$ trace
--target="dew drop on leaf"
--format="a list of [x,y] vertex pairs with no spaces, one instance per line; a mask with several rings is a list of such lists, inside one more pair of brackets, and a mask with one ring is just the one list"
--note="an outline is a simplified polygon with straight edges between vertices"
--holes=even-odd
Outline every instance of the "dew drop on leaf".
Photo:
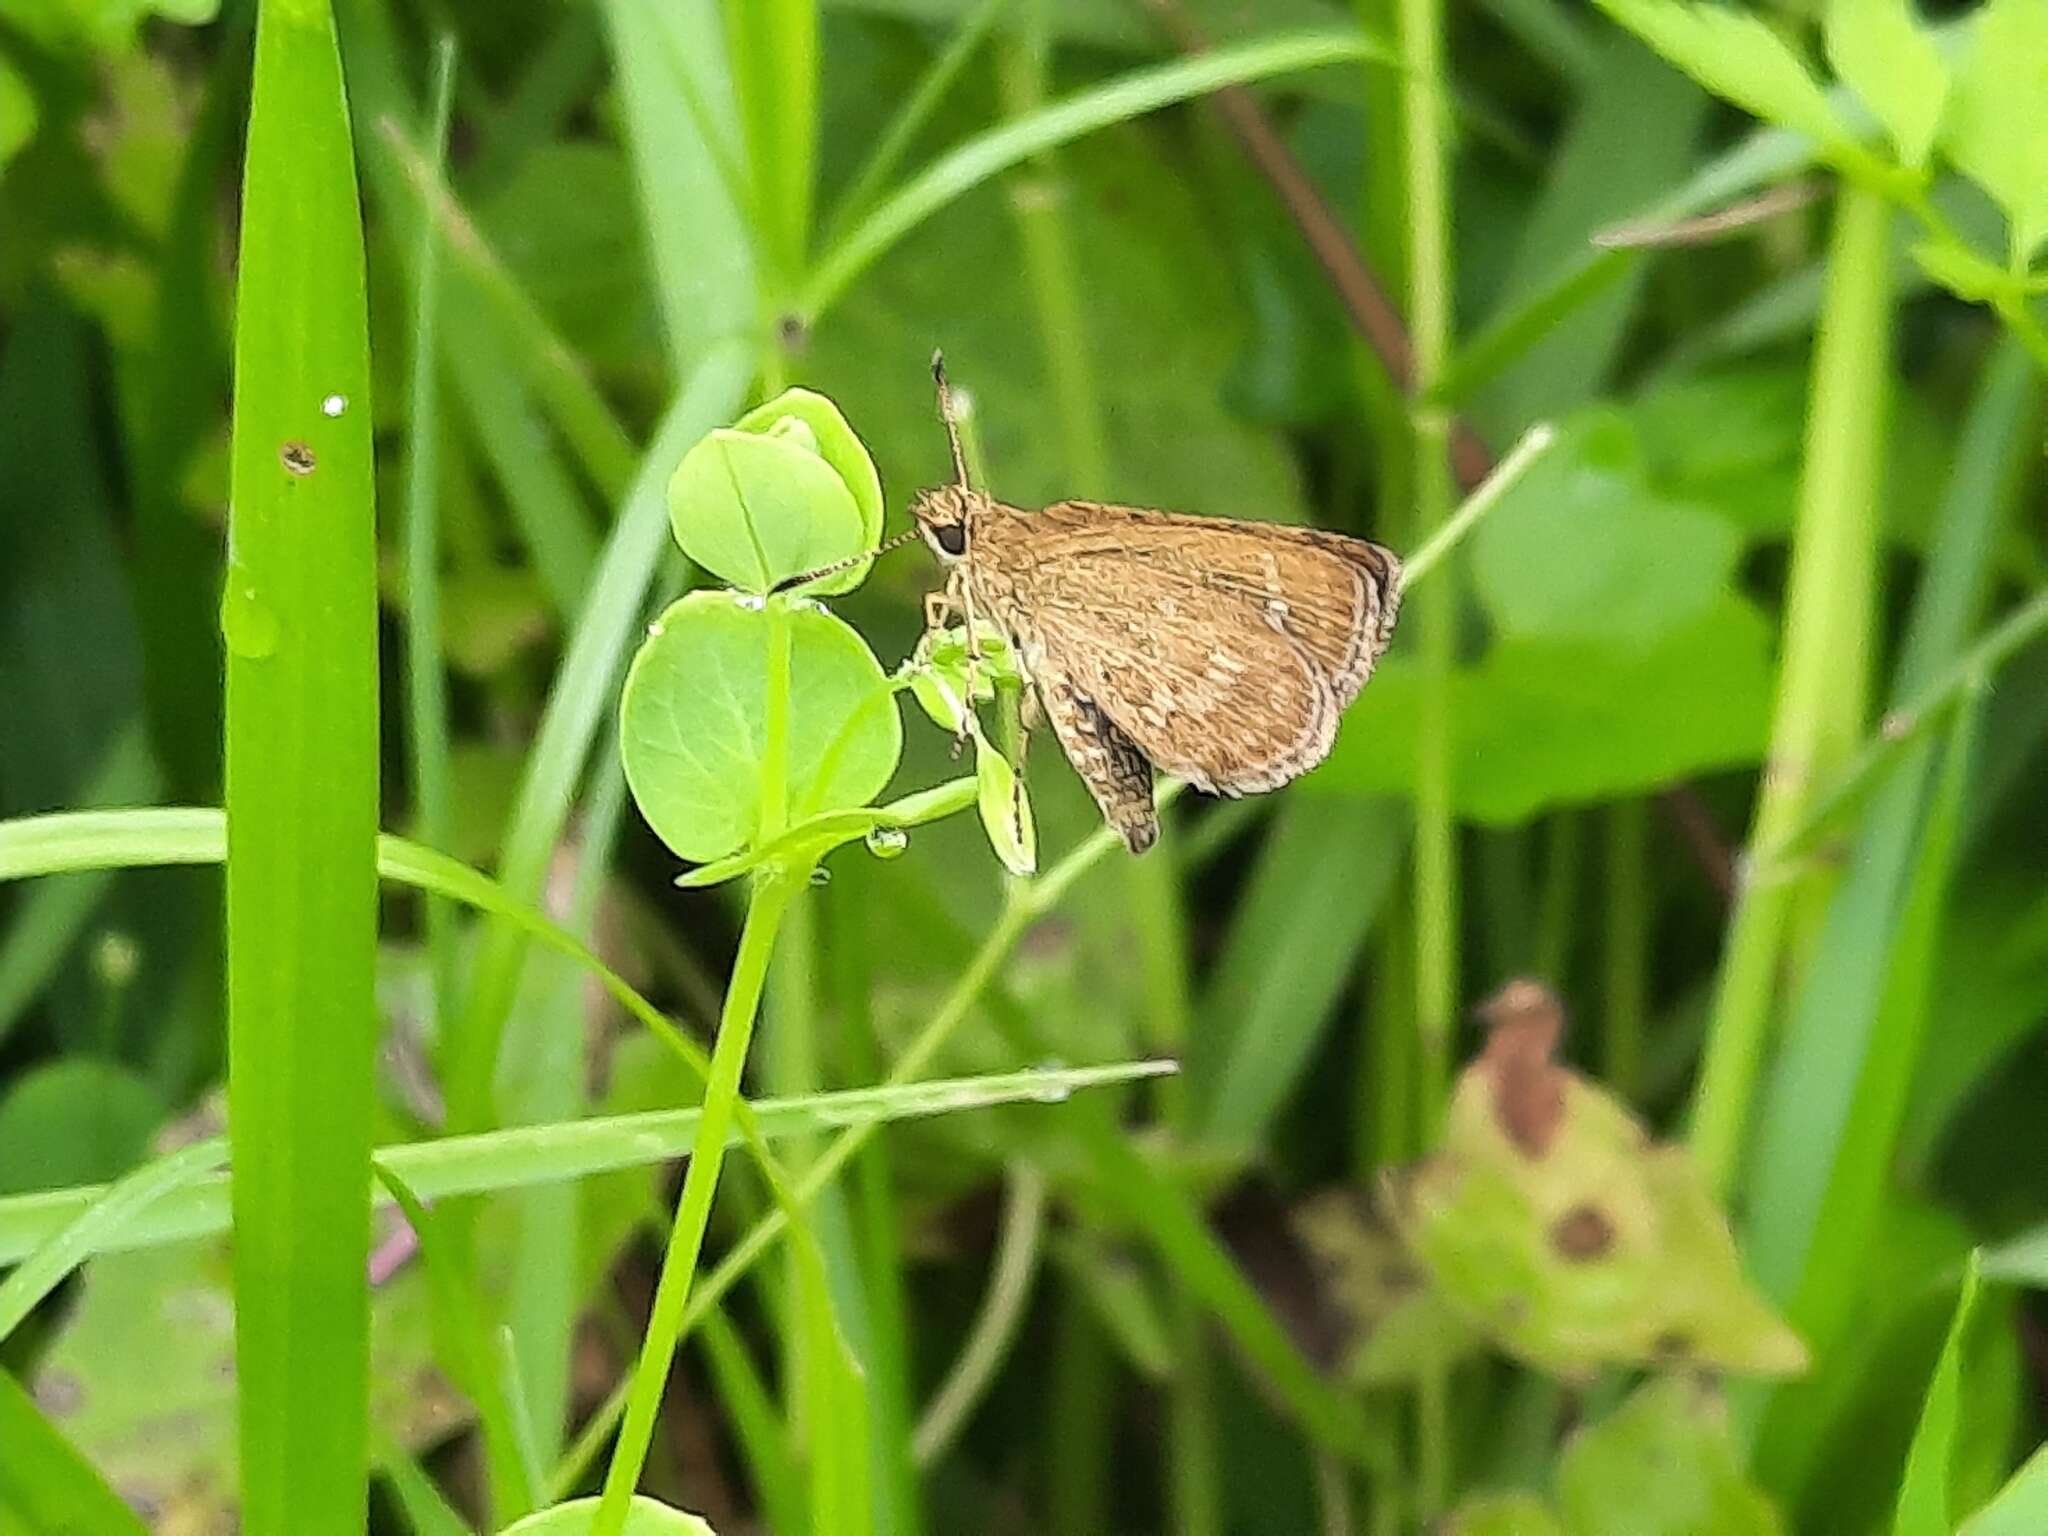
[[232,573],[221,597],[220,626],[226,646],[235,655],[249,659],[263,659],[275,653],[280,637],[280,623],[274,611],[258,597],[255,586],[243,575]]
[[829,884],[832,877],[830,871],[822,866],[815,866],[808,872],[808,883],[814,887],[822,887]]
[[907,831],[899,827],[877,826],[867,832],[864,841],[869,852],[877,858],[886,860],[898,857],[907,849],[909,838]]

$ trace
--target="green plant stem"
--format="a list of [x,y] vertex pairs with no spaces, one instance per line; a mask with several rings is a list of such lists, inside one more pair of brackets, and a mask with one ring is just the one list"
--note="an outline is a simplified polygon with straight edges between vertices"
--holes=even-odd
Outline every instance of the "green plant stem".
[[800,308],[804,319],[814,322],[874,262],[928,217],[997,174],[1046,150],[1104,128],[1227,85],[1325,64],[1380,58],[1381,51],[1355,31],[1327,30],[1274,34],[1258,41],[1135,71],[1050,103],[1023,119],[1007,122],[954,146],[861,216],[849,232],[812,265]]
[[782,869],[760,875],[753,889],[713,1051],[703,1107],[639,1359],[626,1398],[620,1433],[605,1479],[602,1500],[592,1527],[594,1536],[619,1536],[644,1463],[671,1363],[686,1326],[686,1307],[739,1094],[740,1081],[776,935],[789,903],[808,869]]
[[[1103,826],[1037,880],[1013,884],[1001,913],[936,1013],[895,1062],[886,1081],[895,1085],[915,1080],[965,1020],[1025,932],[1063,899],[1070,886],[1121,842],[1114,830]],[[863,1147],[873,1134],[873,1126],[855,1125],[840,1133],[796,1182],[787,1201],[758,1220],[690,1294],[676,1343],[727,1295],[765,1251],[787,1231],[791,1209],[803,1209]],[[627,1394],[619,1394],[595,1414],[550,1484],[556,1491],[572,1485],[580,1471],[579,1454],[594,1454],[625,1405]],[[1164,805],[1185,788],[1177,782],[1162,784],[1159,799]]]
[[1867,741],[1823,792],[1812,799],[1800,820],[1777,841],[1757,851],[1750,878],[1757,882],[1783,877],[1785,863],[1810,846],[1848,806],[1855,804],[1894,760],[1955,708],[1992,684],[1993,677],[2006,660],[2048,633],[2048,592],[2042,592],[2016,607],[1909,704],[1888,713],[1875,737]]
[[868,211],[887,179],[893,175],[913,143],[1010,0],[983,0],[955,26],[944,48],[921,77],[913,92],[875,143],[859,170],[853,175],[825,221],[825,246],[834,246],[853,220]]
[[[1013,188],[1013,204],[1023,240],[1027,276],[1050,375],[1067,470],[1080,495],[1110,495],[1109,453],[1099,389],[1087,346],[1088,326],[1073,248],[1063,214],[1065,187],[1050,151],[1032,160],[1033,182]],[[1223,1526],[1206,1358],[1207,1341],[1200,1309],[1177,1287],[1171,1301],[1178,1368],[1170,1384],[1169,1485],[1173,1527],[1183,1536],[1219,1536]],[[1138,953],[1148,1044],[1157,1051],[1182,1052],[1191,1034],[1193,1010],[1177,867],[1168,848],[1150,858],[1125,861],[1124,869]],[[1001,94],[1013,118],[1022,120],[1043,109],[1049,58],[1046,0],[1030,0],[1023,25],[1005,37],[999,54]],[[1188,1131],[1184,1085],[1162,1083],[1159,1098],[1163,1117],[1185,1136]]]
[[1094,1536],[1111,1528],[1109,1488],[1116,1403],[1115,1364],[1100,1322],[1071,1280],[1064,1290],[1058,1308],[1049,1399],[1049,1419],[1043,1439],[1050,1459],[1045,1507],[1051,1536]]
[[[1455,660],[1458,590],[1454,581],[1430,591],[1418,615],[1421,704],[1418,720],[1413,881],[1415,952],[1415,1022],[1419,1059],[1419,1122],[1425,1143],[1434,1136],[1449,1090],[1451,1040],[1459,994],[1457,841],[1452,774],[1451,676]],[[1413,350],[1412,394],[1417,403],[1434,397],[1448,360],[1452,325],[1447,146],[1448,96],[1444,74],[1442,0],[1397,0],[1408,247],[1408,319]],[[1449,460],[1450,420],[1443,406],[1414,404],[1411,413],[1417,528],[1433,533],[1451,523],[1453,490]],[[1437,1364],[1424,1373],[1417,1390],[1419,1511],[1426,1521],[1441,1515],[1447,1503],[1447,1369]]]
[[1037,1274],[1048,1201],[1044,1175],[1021,1161],[1011,1167],[989,1288],[950,1371],[934,1393],[912,1436],[912,1453],[918,1467],[929,1467],[938,1461],[955,1440],[1010,1352]]
[[1648,804],[1637,797],[1617,802],[1606,810],[1607,843],[1605,948],[1606,968],[1603,995],[1602,1069],[1609,1089],[1624,1100],[1634,1100],[1641,1088],[1652,900],[1647,858]]
[[[1802,820],[1818,784],[1845,759],[1861,727],[1867,697],[1889,356],[1891,205],[1873,193],[1846,187],[1839,200],[1813,365],[1805,464],[1787,591],[1777,704],[1766,765],[1748,842],[1752,854],[1778,845]],[[1725,1195],[1735,1179],[1781,977],[1832,883],[1816,870],[1791,879],[1746,880],[1738,894],[1718,981],[1688,1141],[1713,1191]]]

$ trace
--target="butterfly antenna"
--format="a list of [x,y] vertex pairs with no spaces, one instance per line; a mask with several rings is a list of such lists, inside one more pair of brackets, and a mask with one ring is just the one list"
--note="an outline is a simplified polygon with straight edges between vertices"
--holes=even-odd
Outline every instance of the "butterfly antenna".
[[770,590],[771,594],[780,593],[849,568],[860,563],[880,556],[911,541],[919,536],[919,530],[914,526],[909,529],[880,542],[874,550],[868,551],[784,578],[773,585]]
[[969,486],[969,479],[956,412],[941,350],[934,350],[931,367],[936,388],[940,413],[946,428],[956,473],[956,482],[963,490]]

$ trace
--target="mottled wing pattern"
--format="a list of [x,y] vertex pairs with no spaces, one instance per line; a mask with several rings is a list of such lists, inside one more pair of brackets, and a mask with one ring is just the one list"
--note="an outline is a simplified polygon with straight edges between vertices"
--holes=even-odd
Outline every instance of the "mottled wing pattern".
[[1392,638],[1401,592],[1401,564],[1390,550],[1369,541],[1314,528],[1177,514],[1098,503],[1063,501],[1032,514],[1002,507],[983,529],[985,548],[1005,570],[1036,570],[1041,584],[1058,584],[1072,564],[1109,560],[1125,566],[1133,583],[1164,575],[1191,581],[1218,598],[1235,598],[1260,610],[1306,647],[1323,670],[1340,705],[1353,700]]
[[1341,710],[1357,693],[1389,639],[1399,593],[1399,562],[1377,545],[1315,530],[1176,515],[1082,503],[1062,503],[1035,514],[1003,510],[979,527],[975,585],[992,616],[1015,635],[1034,674],[1056,676],[1164,770],[1208,791],[1235,794],[1272,789],[1305,772],[1329,753]]
[[1109,719],[1093,699],[1078,689],[1070,678],[1049,665],[1034,681],[1039,702],[1068,760],[1082,779],[1109,825],[1116,830],[1132,853],[1143,853],[1159,835],[1150,762],[1131,739]]

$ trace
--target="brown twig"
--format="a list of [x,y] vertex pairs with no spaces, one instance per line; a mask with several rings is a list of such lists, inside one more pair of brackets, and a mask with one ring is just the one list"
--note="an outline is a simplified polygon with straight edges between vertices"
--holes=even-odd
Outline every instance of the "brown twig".
[[[1413,392],[1413,352],[1404,322],[1360,250],[1289,149],[1255,94],[1244,86],[1226,86],[1215,93],[1213,101],[1246,154],[1273,189],[1319,263],[1357,332],[1404,396]],[[1696,790],[1679,784],[1657,797],[1709,882],[1726,902],[1733,897],[1734,856]],[[1454,475],[1467,492],[1482,483],[1495,466],[1492,453],[1469,424],[1454,416],[1451,425],[1451,456]],[[1205,51],[1208,42],[1175,0],[1144,0],[1176,45],[1189,54]]]
[[1649,249],[1704,245],[1744,231],[1761,222],[1810,205],[1828,190],[1819,180],[1801,180],[1779,185],[1757,196],[1696,217],[1674,220],[1636,220],[1596,230],[1590,238],[1593,245],[1602,249]]

